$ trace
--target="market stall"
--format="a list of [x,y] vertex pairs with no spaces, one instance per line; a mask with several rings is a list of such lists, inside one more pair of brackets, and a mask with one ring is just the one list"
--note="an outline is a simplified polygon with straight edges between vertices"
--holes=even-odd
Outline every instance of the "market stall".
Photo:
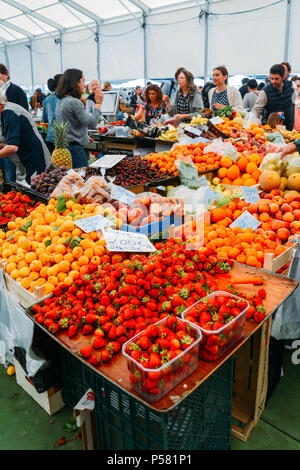
[[[0,229],[0,260],[7,289],[32,323],[54,341],[59,351],[64,386],[62,392],[65,403],[73,408],[90,388],[95,396],[95,413],[98,442],[100,449],[229,449],[231,432],[245,441],[259,419],[266,400],[269,342],[272,320],[278,308],[290,301],[298,288],[298,279],[287,276],[298,246],[300,225],[300,195],[297,188],[298,161],[295,156],[281,164],[271,150],[297,135],[285,135],[283,143],[274,142],[276,132],[255,123],[247,124],[242,117],[232,114],[215,120],[200,116],[177,130],[177,142],[168,150],[139,155],[121,147],[117,154],[107,147],[104,155],[78,171],[54,166],[33,180],[26,201],[21,199],[26,191],[19,186],[2,188],[7,214]],[[153,138],[145,136],[119,137],[110,137],[112,146],[117,144],[113,139],[143,139],[146,147]],[[17,203],[17,197],[23,204],[18,213],[7,210],[8,203]]]

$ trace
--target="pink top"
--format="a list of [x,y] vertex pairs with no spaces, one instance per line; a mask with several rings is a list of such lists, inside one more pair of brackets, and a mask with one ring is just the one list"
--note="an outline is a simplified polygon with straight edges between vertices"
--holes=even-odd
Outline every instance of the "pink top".
[[300,96],[297,96],[295,102],[295,111],[294,128],[295,130],[300,132]]

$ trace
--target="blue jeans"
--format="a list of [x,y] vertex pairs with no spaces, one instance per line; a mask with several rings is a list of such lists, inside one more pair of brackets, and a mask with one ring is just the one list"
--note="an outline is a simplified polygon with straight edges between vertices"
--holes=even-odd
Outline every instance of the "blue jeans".
[[16,167],[12,161],[7,157],[5,158],[0,159],[0,169],[2,170],[3,176],[3,180],[6,181],[16,182]]
[[68,146],[68,150],[71,152],[72,158],[72,164],[73,168],[79,168],[86,167],[88,164],[88,160],[86,152],[83,146],[77,145],[73,145],[73,144]]

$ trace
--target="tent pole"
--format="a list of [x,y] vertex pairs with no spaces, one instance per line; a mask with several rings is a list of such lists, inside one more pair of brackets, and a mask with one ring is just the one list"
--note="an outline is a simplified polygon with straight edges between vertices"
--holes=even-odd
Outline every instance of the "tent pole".
[[98,80],[100,84],[101,82],[101,49],[100,30],[100,23],[98,22],[97,21],[96,26],[97,30],[96,31],[97,52],[97,66]]
[[210,18],[209,20],[210,12],[210,0],[206,0],[205,3],[205,28],[204,55],[204,84],[206,83],[208,79],[209,61],[209,43],[210,37],[209,39],[210,33],[209,29],[210,23]]
[[289,61],[290,53],[291,30],[292,20],[293,0],[287,0],[286,11],[286,25],[285,34],[284,55],[284,61]]
[[30,39],[29,45],[30,57],[31,75],[32,89],[32,93],[34,93],[34,82],[35,84],[34,76],[34,72],[33,55],[32,46],[32,42]]
[[63,61],[63,35],[61,31],[60,34],[60,40],[59,44],[60,48],[60,64],[61,74],[65,73],[64,72]]
[[147,85],[148,79],[148,23],[147,25],[148,15],[145,13],[143,13],[143,25],[144,45],[144,76],[145,86]]

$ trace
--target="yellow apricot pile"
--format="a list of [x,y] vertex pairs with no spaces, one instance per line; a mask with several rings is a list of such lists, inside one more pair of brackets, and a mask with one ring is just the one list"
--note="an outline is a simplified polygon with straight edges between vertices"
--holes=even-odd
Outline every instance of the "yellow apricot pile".
[[[51,198],[47,205],[41,203],[26,219],[18,218],[8,223],[8,229],[6,233],[0,230],[0,262],[5,263],[5,271],[17,282],[30,292],[34,292],[35,287],[43,286],[45,290],[45,296],[49,294],[62,282],[71,285],[75,275],[84,273],[89,263],[100,264],[101,258],[106,252],[105,241],[99,232],[84,233],[80,228],[75,225],[76,220],[99,214],[103,215],[103,208],[96,204],[79,204],[71,200],[66,201],[66,209],[62,214],[56,211],[57,199]],[[74,247],[69,247],[70,239],[76,242]],[[25,232],[23,227],[30,224]]]

